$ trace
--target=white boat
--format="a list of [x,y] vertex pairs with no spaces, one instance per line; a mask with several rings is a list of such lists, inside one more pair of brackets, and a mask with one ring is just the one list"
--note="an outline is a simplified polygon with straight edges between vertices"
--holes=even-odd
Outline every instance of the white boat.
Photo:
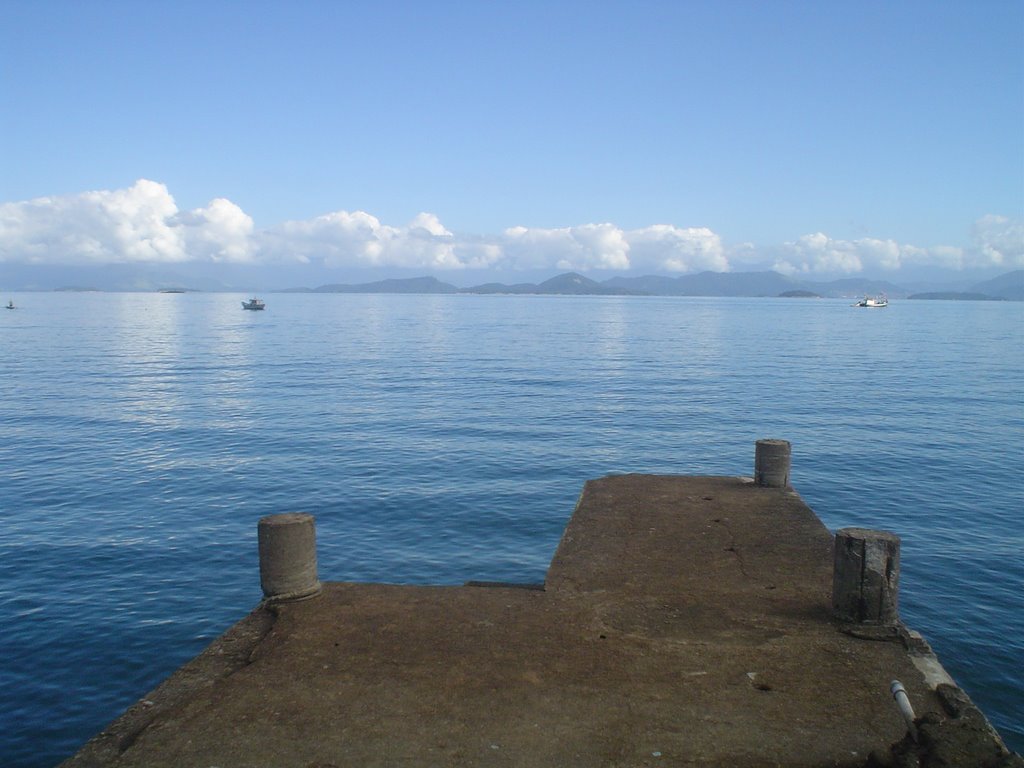
[[883,308],[888,306],[888,299],[884,293],[873,297],[865,296],[864,298],[852,305],[856,307]]
[[247,301],[242,301],[242,308],[245,310],[265,310],[265,303],[259,299],[254,297]]

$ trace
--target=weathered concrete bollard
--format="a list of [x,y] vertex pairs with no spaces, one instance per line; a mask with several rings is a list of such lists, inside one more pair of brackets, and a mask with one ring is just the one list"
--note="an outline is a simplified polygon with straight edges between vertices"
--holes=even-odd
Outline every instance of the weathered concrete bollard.
[[833,590],[832,603],[835,614],[840,620],[852,623],[894,626],[898,624],[898,587],[900,538],[891,532],[858,528],[846,528],[837,531],[835,540]]
[[262,517],[258,523],[258,539],[261,585],[266,599],[278,602],[299,600],[312,597],[320,593],[321,587],[317,574],[315,521],[313,515],[302,513],[285,513]]
[[755,454],[755,483],[760,486],[785,488],[789,486],[791,458],[791,445],[789,441],[774,439],[764,439],[756,441]]

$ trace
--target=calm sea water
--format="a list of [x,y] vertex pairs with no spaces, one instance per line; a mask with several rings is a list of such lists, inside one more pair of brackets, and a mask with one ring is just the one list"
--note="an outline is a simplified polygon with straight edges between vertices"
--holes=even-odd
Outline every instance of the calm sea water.
[[19,309],[0,315],[0,425],[0,619],[0,765],[45,767],[57,763],[253,607],[260,598],[255,533],[260,515],[304,510],[317,515],[320,570],[323,579],[452,584],[471,579],[540,581],[585,480],[611,473],[751,474],[755,439],[773,436],[793,441],[793,484],[829,527],[860,526],[890,529],[903,536],[901,605],[904,621],[925,634],[946,666],[1018,751],[1024,749],[1024,534],[1024,303],[902,302],[871,312],[831,300],[320,295],[270,295],[265,313],[242,312],[238,295],[14,294]]

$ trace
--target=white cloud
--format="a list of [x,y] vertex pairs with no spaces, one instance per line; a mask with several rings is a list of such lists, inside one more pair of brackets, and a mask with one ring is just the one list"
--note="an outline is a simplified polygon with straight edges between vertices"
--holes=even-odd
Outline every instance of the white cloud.
[[941,246],[926,248],[875,238],[843,240],[818,232],[774,248],[758,249],[747,243],[725,249],[719,235],[708,228],[661,224],[625,231],[611,223],[592,223],[556,228],[513,227],[495,235],[454,234],[433,213],[420,213],[404,226],[388,225],[365,211],[337,211],[306,220],[287,222],[270,230],[256,231],[252,219],[232,201],[218,197],[204,207],[181,212],[164,184],[143,179],[128,188],[0,204],[0,261],[46,264],[161,263],[196,261],[226,263],[320,262],[329,267],[385,267],[434,271],[469,269],[615,271],[642,273],[679,273],[706,270],[727,271],[735,264],[762,262],[764,252],[775,254],[775,270],[788,274],[891,272],[910,265],[953,269],[1024,266],[1024,221],[989,214],[976,222],[969,247]]
[[890,272],[909,266],[929,266],[946,269],[960,270],[971,268],[1003,267],[1010,268],[1024,267],[1024,222],[996,215],[988,215],[977,221],[973,229],[971,247],[937,246],[925,248],[889,240],[866,238],[854,240],[835,240],[822,233],[807,235],[782,246],[774,268],[784,274],[833,273],[859,273],[880,270]]
[[522,269],[552,267],[563,270],[585,270],[594,269],[625,270],[630,268],[630,246],[623,231],[611,224],[604,223],[552,229],[519,227],[507,228],[499,241],[506,263],[510,266]]
[[787,242],[781,247],[779,256],[773,268],[784,274],[840,273],[853,274],[877,270],[892,272],[910,264],[927,264],[940,260],[947,262],[955,256],[949,248],[926,249],[899,243],[890,239],[863,238],[855,240],[835,240],[820,232],[803,236],[794,242]]
[[774,264],[774,269],[784,274],[827,272],[858,273],[864,268],[855,242],[834,240],[822,233],[815,233],[800,237],[797,241],[785,243],[782,248],[784,256]]
[[393,236],[394,229],[385,227],[372,215],[359,211],[353,212],[339,211],[319,216],[310,220],[285,222],[279,229],[268,232],[264,239],[265,252],[291,252],[306,262],[311,257],[322,257],[329,265],[339,265],[348,261],[376,264],[383,249],[382,243]]
[[196,258],[230,262],[250,262],[254,260],[253,221],[243,210],[227,199],[217,198],[209,203],[208,207],[179,214],[171,220],[181,228],[187,253],[192,260]]
[[434,214],[420,213],[404,228],[382,224],[376,217],[362,211],[338,211],[304,221],[288,221],[278,229],[268,232],[264,239],[264,250],[267,255],[290,253],[305,261],[322,258],[327,266],[381,266],[446,270],[489,265],[500,258],[500,251],[493,245],[470,241],[462,242],[446,229]]
[[1015,268],[1024,267],[1024,220],[1010,218],[994,215],[988,215],[976,221],[973,230],[973,247],[969,260],[972,266],[1003,266]]
[[683,272],[709,270],[714,271],[729,271],[730,265],[719,236],[708,228],[681,228],[663,224],[630,231],[627,236],[630,245],[633,267],[639,270],[652,270],[658,272]]
[[213,200],[208,207],[180,213],[173,198],[163,184],[143,179],[126,189],[86,192],[78,195],[39,198],[23,202],[0,204],[0,261],[61,264],[148,262],[183,262],[197,259],[247,261],[251,255],[252,220],[236,206],[224,199]]
[[663,224],[626,232],[610,223],[590,224],[560,228],[510,227],[496,237],[457,236],[447,229],[434,214],[421,213],[405,227],[387,226],[368,213],[339,211],[305,221],[288,222],[263,238],[268,253],[285,249],[306,259],[323,258],[329,266],[383,266],[445,270],[452,269],[498,267],[517,271],[547,269],[588,271],[593,269],[622,271],[640,267],[653,271],[686,271],[690,269],[729,269],[719,237],[708,229],[682,229]]

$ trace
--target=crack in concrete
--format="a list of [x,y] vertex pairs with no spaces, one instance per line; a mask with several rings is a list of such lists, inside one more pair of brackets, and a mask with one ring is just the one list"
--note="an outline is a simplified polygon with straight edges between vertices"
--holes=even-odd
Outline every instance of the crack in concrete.
[[729,523],[727,518],[714,518],[712,522],[722,526],[727,532],[729,536],[730,544],[723,550],[731,553],[735,556],[741,572],[745,577],[750,578],[750,574],[747,572],[745,562],[742,553],[736,545],[736,538]]

